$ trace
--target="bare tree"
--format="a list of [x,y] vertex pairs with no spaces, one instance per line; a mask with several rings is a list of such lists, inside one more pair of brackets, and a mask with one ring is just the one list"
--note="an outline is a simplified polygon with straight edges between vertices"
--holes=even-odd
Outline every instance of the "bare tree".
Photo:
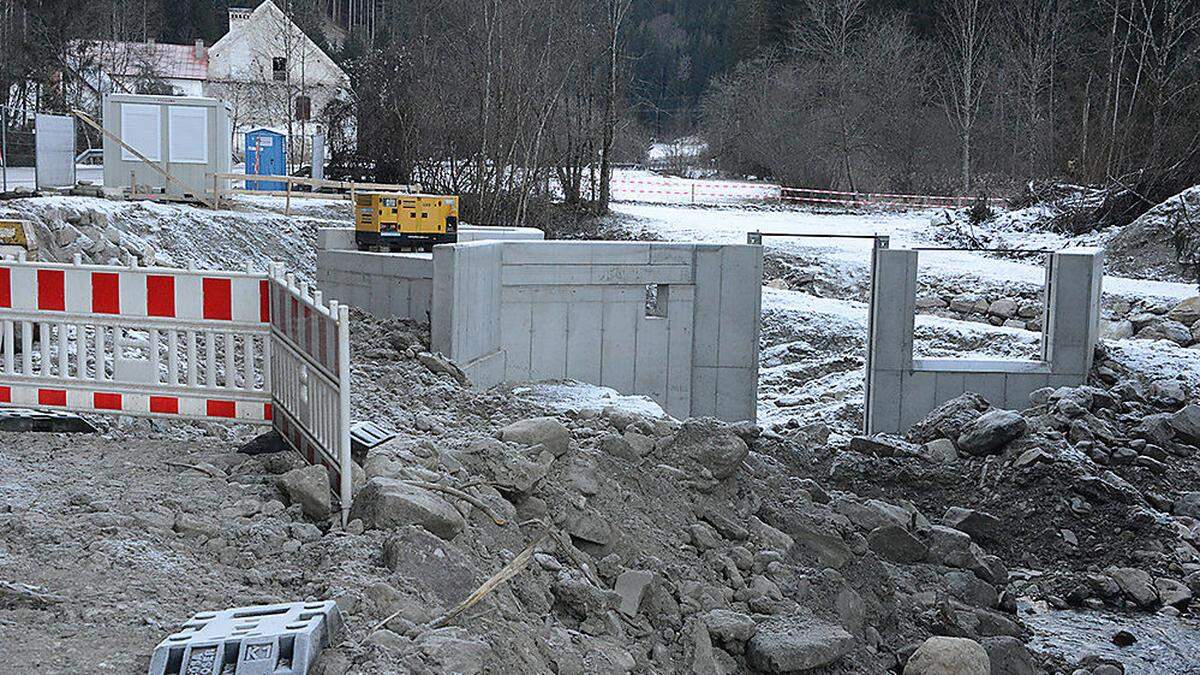
[[1149,161],[1154,164],[1162,161],[1169,120],[1184,97],[1200,85],[1195,76],[1195,70],[1200,52],[1200,8],[1194,0],[1135,0],[1133,11],[1129,19],[1131,31],[1137,35],[1141,47],[1138,58],[1139,72],[1144,71],[1150,91],[1151,141]]
[[1023,110],[1022,121],[1014,131],[1014,138],[1024,146],[1021,153],[1029,175],[1036,175],[1044,171],[1052,157],[1054,133],[1049,127],[1053,97],[1053,81],[1066,15],[1066,3],[1062,0],[1013,0],[1006,4],[1003,25],[1007,56],[1006,65]]
[[612,153],[617,121],[616,108],[617,104],[619,63],[621,51],[621,28],[633,0],[604,0],[608,55],[607,84],[604,100],[604,116],[603,137],[600,154],[600,194],[598,200],[601,210],[607,210],[611,194],[610,190]]
[[961,149],[961,180],[964,193],[972,189],[972,137],[986,89],[988,64],[987,53],[992,31],[993,15],[985,0],[940,0],[939,7],[941,17],[943,58],[941,77],[941,93],[945,112],[958,133]]
[[863,11],[865,0],[805,0],[808,18],[794,27],[789,49],[812,59],[819,67],[816,73],[825,86],[837,127],[837,144],[847,186],[852,191],[856,190],[852,155],[860,142],[857,118],[861,110],[855,98],[855,84],[861,73],[855,52],[855,43],[860,40],[867,26]]

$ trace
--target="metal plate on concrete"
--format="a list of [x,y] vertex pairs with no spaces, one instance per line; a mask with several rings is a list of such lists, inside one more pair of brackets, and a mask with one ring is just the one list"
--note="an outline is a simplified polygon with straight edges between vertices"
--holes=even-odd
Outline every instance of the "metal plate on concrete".
[[323,648],[332,644],[341,627],[340,615],[333,601],[301,602],[245,607],[196,614],[182,626],[181,630],[162,641],[155,650],[150,662],[149,675],[305,675]]
[[369,421],[356,423],[351,428],[352,451],[356,453],[365,452],[382,444],[396,437],[397,433],[386,431],[374,423]]
[[0,431],[7,432],[62,433],[95,433],[96,429],[92,424],[76,414],[60,411],[47,411],[13,408],[0,408]]

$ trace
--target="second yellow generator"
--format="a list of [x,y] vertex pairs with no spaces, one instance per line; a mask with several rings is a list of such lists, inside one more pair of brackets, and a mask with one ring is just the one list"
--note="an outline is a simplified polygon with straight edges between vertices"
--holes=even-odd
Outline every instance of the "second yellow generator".
[[398,193],[369,192],[355,194],[356,244],[362,250],[391,250],[429,248],[436,244],[457,242],[459,210],[459,197]]

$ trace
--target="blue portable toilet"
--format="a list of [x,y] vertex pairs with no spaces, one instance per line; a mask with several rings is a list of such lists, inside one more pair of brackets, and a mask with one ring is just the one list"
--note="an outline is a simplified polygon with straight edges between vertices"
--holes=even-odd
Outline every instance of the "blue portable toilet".
[[[263,127],[250,130],[245,133],[245,175],[272,175],[277,176],[286,175],[286,135],[271,129]],[[264,191],[286,191],[286,184],[279,181],[247,180],[245,189]]]

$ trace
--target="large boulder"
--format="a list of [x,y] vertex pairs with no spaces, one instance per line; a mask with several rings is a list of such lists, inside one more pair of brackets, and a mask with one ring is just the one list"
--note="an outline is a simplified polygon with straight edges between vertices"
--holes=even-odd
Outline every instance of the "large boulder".
[[306,517],[316,520],[323,520],[329,517],[331,512],[331,492],[328,472],[322,465],[312,465],[287,471],[277,479],[277,485],[292,504],[300,504]]
[[354,500],[350,518],[360,518],[367,527],[382,529],[396,528],[411,525],[417,525],[446,540],[452,540],[466,525],[461,514],[452,505],[435,493],[399,480],[387,478],[372,478]]
[[984,512],[958,507],[950,507],[943,516],[942,520],[945,525],[965,533],[977,541],[984,541],[995,540],[999,534],[1003,522],[994,516]]
[[1168,424],[1173,431],[1176,439],[1194,446],[1200,447],[1200,405],[1192,403],[1173,414],[1169,419]]
[[903,671],[903,675],[990,675],[991,671],[990,657],[982,645],[970,639],[939,636],[935,636],[927,639],[913,654],[907,662]]
[[513,448],[494,438],[483,438],[469,444],[464,451],[457,452],[453,455],[474,473],[481,474],[500,492],[510,495],[525,495],[548,474],[555,456],[542,445],[521,449]]
[[667,456],[671,458],[688,458],[710,471],[714,478],[721,479],[729,478],[735,474],[750,452],[744,440],[725,424],[713,418],[700,418],[686,420],[667,448]]
[[500,430],[500,438],[505,441],[531,446],[542,445],[556,457],[561,457],[569,450],[570,442],[570,432],[560,421],[552,417],[539,417],[516,422],[505,427]]
[[1158,594],[1151,575],[1143,570],[1132,568],[1109,567],[1105,569],[1105,573],[1115,582],[1126,597],[1141,607],[1150,607],[1158,601]]
[[1167,315],[1170,319],[1184,324],[1191,325],[1200,320],[1200,296],[1193,296],[1182,301],[1170,310]]
[[1032,656],[1020,638],[1009,636],[986,637],[982,642],[990,661],[991,669],[991,675],[1035,675],[1038,671],[1034,664]]
[[757,624],[752,617],[732,610],[718,608],[711,610],[701,616],[712,637],[725,644],[742,643],[751,639],[757,630]]
[[868,534],[867,538],[870,549],[883,558],[898,564],[909,564],[924,561],[928,554],[928,547],[902,527],[892,524],[878,526]]
[[977,394],[967,392],[940,405],[911,427],[906,436],[907,440],[913,443],[923,444],[941,438],[955,440],[960,436],[963,428],[982,414],[989,406],[988,402]]
[[1139,339],[1152,340],[1166,340],[1184,346],[1188,345],[1192,340],[1191,332],[1188,326],[1176,321],[1167,319],[1155,321],[1138,331],[1135,337]]
[[757,670],[768,673],[787,673],[824,667],[836,662],[852,650],[855,644],[854,638],[841,627],[814,619],[797,616],[789,616],[763,623],[746,645],[746,657],[749,664]]
[[966,454],[978,456],[991,454],[1001,451],[1006,444],[1024,434],[1028,428],[1028,423],[1019,413],[1000,409],[990,410],[964,426],[957,440],[957,447]]
[[1200,520],[1200,491],[1181,492],[1174,501],[1173,510],[1175,515],[1189,517],[1195,519]]

